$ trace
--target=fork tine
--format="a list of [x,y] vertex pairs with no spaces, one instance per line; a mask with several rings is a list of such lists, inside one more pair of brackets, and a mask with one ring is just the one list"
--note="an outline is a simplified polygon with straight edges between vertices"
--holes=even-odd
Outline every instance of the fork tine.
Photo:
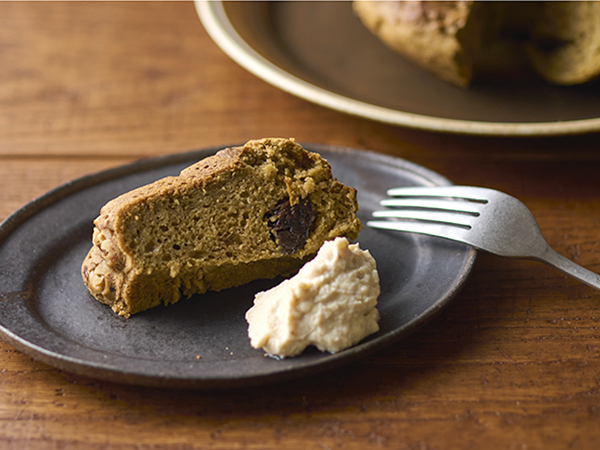
[[443,212],[432,210],[398,210],[393,209],[389,210],[381,210],[372,212],[372,216],[376,218],[386,218],[422,221],[419,223],[428,222],[433,222],[441,224],[452,225],[462,227],[468,229],[472,227],[473,223],[476,219],[476,216],[459,213]]
[[415,233],[434,236],[466,243],[480,248],[469,239],[469,232],[488,201],[486,197],[490,194],[489,189],[466,186],[453,186],[419,187],[405,187],[388,189],[387,194],[391,197],[401,197],[381,200],[380,204],[385,207],[395,208],[371,213],[374,218],[386,218],[391,220],[370,220],[366,224],[373,228]]
[[480,214],[482,208],[486,204],[462,201],[448,200],[439,200],[429,197],[431,198],[403,198],[385,199],[380,201],[380,205],[385,207],[408,208],[412,209],[417,208],[421,209],[424,208],[459,212],[476,216]]
[[468,230],[458,227],[431,222],[418,222],[396,221],[368,221],[367,225],[374,228],[405,232],[428,235],[463,242],[475,246],[468,240]]
[[461,186],[454,185],[450,186],[420,187],[408,187],[392,188],[387,191],[387,195],[392,197],[401,196],[439,197],[448,197],[459,198],[481,202],[487,202],[486,195],[494,191],[489,189],[469,186]]

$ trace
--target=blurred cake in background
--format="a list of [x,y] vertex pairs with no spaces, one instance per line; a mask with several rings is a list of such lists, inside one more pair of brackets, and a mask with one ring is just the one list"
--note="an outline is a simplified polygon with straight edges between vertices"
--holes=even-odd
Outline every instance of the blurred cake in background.
[[570,85],[585,83],[596,78],[600,73],[600,1],[541,2],[434,1],[378,1],[354,0],[353,9],[364,25],[387,46],[414,63],[434,73],[440,78],[457,86],[466,87],[477,81],[504,81],[517,79],[534,74],[553,84]]

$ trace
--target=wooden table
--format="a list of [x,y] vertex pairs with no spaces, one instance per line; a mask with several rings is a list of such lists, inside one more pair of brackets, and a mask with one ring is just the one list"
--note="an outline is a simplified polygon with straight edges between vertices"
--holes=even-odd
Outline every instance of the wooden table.
[[[70,374],[31,359],[7,344],[0,342],[0,449],[190,449],[194,448],[326,449],[383,448],[404,449],[596,449],[600,443],[600,293],[536,262],[508,260],[481,253],[465,288],[444,312],[418,331],[389,348],[343,368],[291,382],[229,391],[162,390],[114,384]],[[144,157],[230,144],[267,136],[293,136],[299,141],[350,146],[400,156],[441,173],[457,183],[494,187],[520,197],[533,211],[549,243],[559,252],[600,273],[600,135],[547,138],[489,138],[436,134],[388,126],[321,108],[276,89],[237,66],[207,37],[190,2],[0,2],[0,220],[41,194],[72,179]]]

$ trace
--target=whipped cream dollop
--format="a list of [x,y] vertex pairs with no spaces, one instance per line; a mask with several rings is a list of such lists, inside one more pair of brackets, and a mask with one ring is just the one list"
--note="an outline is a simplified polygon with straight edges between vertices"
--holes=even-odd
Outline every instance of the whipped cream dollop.
[[268,290],[256,294],[253,307],[247,311],[248,333],[253,348],[263,348],[269,355],[282,358],[298,355],[308,346],[313,345],[323,352],[335,353],[352,346],[379,330],[379,314],[376,307],[380,290],[379,277],[375,261],[368,250],[361,250],[358,244],[350,244],[348,240],[342,237],[325,242],[314,259],[303,266],[297,275]]

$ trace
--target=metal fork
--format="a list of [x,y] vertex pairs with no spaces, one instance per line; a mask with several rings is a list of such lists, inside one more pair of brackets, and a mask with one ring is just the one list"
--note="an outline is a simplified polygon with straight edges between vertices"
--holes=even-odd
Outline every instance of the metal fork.
[[479,249],[501,256],[537,260],[548,264],[592,287],[600,290],[600,275],[583,268],[552,249],[543,237],[540,229],[531,211],[519,200],[509,195],[493,189],[465,186],[442,186],[438,187],[416,187],[394,188],[387,191],[388,196],[396,198],[384,199],[379,204],[390,209],[373,212],[373,217],[388,219],[367,221],[367,225],[374,228],[424,234],[435,236],[465,243]]

